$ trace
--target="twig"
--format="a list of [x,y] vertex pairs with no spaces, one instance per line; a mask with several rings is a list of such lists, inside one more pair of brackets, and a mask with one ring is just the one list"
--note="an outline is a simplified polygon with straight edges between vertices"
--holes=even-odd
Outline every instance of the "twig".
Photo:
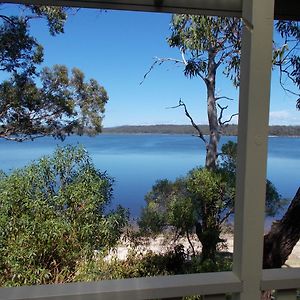
[[234,212],[234,208],[231,208],[227,214],[220,220],[220,224],[221,224],[228,219],[229,216]]
[[154,62],[150,67],[148,71],[144,74],[143,79],[140,83],[140,85],[143,84],[143,83],[147,77],[154,68],[156,65],[160,65],[159,66],[165,62],[174,62],[176,64],[178,63],[185,64],[185,60],[180,60],[172,58],[161,58],[155,57],[155,61]]
[[194,247],[190,239],[188,230],[186,230],[187,239],[189,243],[192,250],[193,255],[195,258],[196,255]]
[[198,137],[205,143],[206,147],[208,144],[201,130],[198,126],[194,121],[190,114],[189,113],[186,106],[184,102],[180,99],[179,102],[178,106],[168,107],[168,109],[182,107],[180,106],[184,107],[184,110],[187,117],[189,118],[192,125],[196,130],[198,133]]
[[224,121],[222,121],[224,110],[226,110],[228,107],[228,105],[223,107],[224,106],[222,106],[219,104],[216,105],[218,106],[220,110],[220,114],[218,120],[219,125],[222,127],[227,123],[229,123],[232,119],[233,117],[238,115],[238,113],[232,114],[228,120]]
[[234,101],[235,99],[229,97],[223,96],[219,97],[216,97],[215,100],[216,101],[223,99],[228,99],[226,100]]
[[236,114],[232,114],[229,119],[223,122],[223,126],[224,125],[227,123],[231,122],[232,118],[239,115],[239,113],[234,113]]

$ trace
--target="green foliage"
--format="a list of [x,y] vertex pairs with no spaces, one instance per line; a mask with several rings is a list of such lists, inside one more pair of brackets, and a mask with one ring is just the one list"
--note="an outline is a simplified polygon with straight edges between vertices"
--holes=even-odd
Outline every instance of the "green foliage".
[[222,154],[221,167],[223,169],[231,174],[235,174],[236,170],[237,158],[237,143],[236,143],[232,141],[228,141],[227,143],[222,146],[221,150]]
[[[234,86],[238,86],[240,81],[240,70],[241,36],[243,24],[241,18],[229,17],[203,16],[192,15],[173,15],[170,28],[171,30],[171,35],[168,39],[169,47],[177,47],[186,57],[186,61],[184,71],[184,75],[188,77],[200,77],[206,81],[210,69],[217,67],[222,66],[223,74],[232,80]],[[274,27],[282,38],[273,42],[273,63],[274,67],[278,67],[280,74],[280,83],[284,90],[288,91],[292,95],[298,97],[297,108],[299,108],[300,98],[299,90],[300,84],[300,59],[299,55],[300,33],[299,21],[284,21],[280,20],[275,22]],[[294,87],[290,88],[287,82],[291,82]],[[213,56],[213,61],[208,58]]]
[[[184,235],[188,229],[190,232],[194,227],[197,220],[205,218],[205,206],[215,206],[214,217],[220,214],[218,218],[221,221],[221,214],[232,207],[233,192],[232,187],[228,186],[225,180],[223,172],[212,172],[204,168],[196,168],[188,173],[186,177],[177,179],[173,182],[166,180],[157,181],[145,198],[147,204],[142,213],[138,223],[143,232],[159,233],[163,229],[169,226],[173,226],[177,230],[179,234]],[[224,204],[228,205],[225,208]]]
[[194,16],[196,15],[173,15],[171,25],[171,35],[168,40],[169,46],[179,48],[187,57],[187,64],[185,65],[184,74],[189,77],[199,76],[203,78],[207,77],[209,70],[212,66],[208,59],[210,53],[214,53],[215,57],[215,62],[219,64],[224,64],[223,73],[230,78],[236,86],[239,84],[239,69],[241,42],[241,38],[242,20],[238,18],[228,17]]
[[28,5],[22,6],[22,12],[21,16],[9,16],[1,14],[0,19],[0,71],[15,72],[29,75],[36,74],[36,65],[40,64],[43,60],[43,48],[30,33],[30,21],[38,18],[47,20],[49,31],[52,35],[63,33],[64,26],[67,16],[67,8],[59,7]]
[[193,206],[191,199],[190,199],[187,191],[186,182],[184,179],[179,178],[174,183],[167,180],[168,179],[162,180],[156,182],[152,189],[145,197],[147,203],[146,207],[142,210],[140,218],[138,222],[143,234],[158,234],[165,228],[168,226],[174,226],[181,233],[185,234],[187,230],[193,227],[194,219],[192,206]]
[[174,249],[162,254],[157,254],[149,251],[144,254],[132,251],[125,260],[114,258],[110,260],[106,260],[101,257],[89,262],[85,261],[80,264],[75,279],[77,281],[92,281],[112,279],[157,276],[183,274],[188,274],[200,272],[227,271],[231,270],[232,266],[232,260],[231,256],[217,256],[217,264],[210,261],[203,263],[199,257],[194,257],[189,261],[182,245],[178,245]]
[[104,259],[101,257],[95,261],[84,262],[79,266],[75,280],[84,281],[91,281],[113,279],[117,279],[152,276],[176,274],[169,266],[173,259],[174,259],[175,253],[171,252],[164,254],[156,254],[150,251],[144,254],[132,251],[125,260],[119,260],[118,258],[114,258],[109,261]]
[[55,137],[62,138],[76,130],[77,133],[81,134],[85,128],[89,130],[89,134],[95,134],[101,131],[101,126],[106,103],[108,99],[106,91],[97,81],[92,79],[88,82],[85,82],[84,75],[79,69],[74,68],[70,75],[67,68],[61,65],[56,65],[52,68],[44,68],[40,74],[41,87],[37,86],[33,79],[27,76],[14,75],[11,79],[0,84],[0,107],[1,111],[0,122],[0,137],[13,140],[20,141],[28,138],[32,139],[38,136],[51,135]]
[[[208,256],[204,260],[215,261],[216,249],[218,244],[223,241],[220,238],[220,234],[229,217],[234,211],[236,168],[237,144],[231,141],[223,145],[222,150],[222,157],[217,170],[211,171],[205,168],[196,168],[189,172],[185,177],[176,179],[174,182],[166,180],[157,181],[150,192],[145,196],[146,205],[143,209],[138,224],[142,234],[157,234],[168,228],[173,228],[177,236],[187,236],[191,233],[195,232],[202,245],[202,253]],[[282,208],[285,203],[271,182],[267,179],[266,186],[266,215],[273,216]]]
[[[232,208],[234,193],[234,189],[226,182],[223,172],[214,172],[210,171],[205,168],[198,168],[189,172],[186,177],[177,179],[173,182],[166,180],[156,182],[151,191],[145,197],[147,204],[143,210],[140,218],[138,222],[142,234],[156,234],[167,228],[173,228],[177,236],[188,236],[195,231],[203,247],[203,252],[208,248],[212,248],[216,249],[217,244],[221,241],[219,237],[221,230],[221,226],[232,212]],[[212,247],[206,243],[213,243]]]
[[[299,91],[300,87],[300,58],[299,54],[300,38],[300,30],[299,21],[279,21],[275,23],[275,27],[277,31],[283,39],[283,43],[281,44],[274,42],[273,59],[273,65],[279,69],[280,75],[280,83],[283,88],[294,96],[298,97],[296,107],[300,110],[300,95]],[[296,88],[286,88],[285,80],[288,79]]]
[[[231,185],[234,186],[235,184],[236,176],[237,154],[237,143],[230,141],[222,146],[222,158],[220,162],[220,168],[222,169],[229,175],[227,180],[231,181]],[[278,192],[274,185],[271,181],[267,179],[266,182],[266,189],[265,208],[265,212],[267,216],[271,216],[273,217],[287,204],[287,200],[282,198],[282,197]]]
[[70,281],[74,277],[77,262],[83,259],[91,260],[95,250],[105,252],[117,242],[124,226],[127,221],[127,212],[121,207],[107,214],[105,209],[111,198],[113,181],[106,173],[102,173],[94,167],[88,155],[84,149],[69,146],[65,148],[58,148],[51,157],[44,157],[28,166],[14,171],[10,175],[1,174],[0,181],[0,281],[1,285],[12,286],[27,284],[39,284]]
[[100,257],[92,261],[84,261],[79,265],[74,279],[77,281],[91,281],[128,278],[156,276],[210,272],[214,272],[227,271],[231,270],[232,264],[232,260],[231,256],[218,255],[215,262],[207,261],[204,264],[199,257],[194,257],[189,261],[182,245],[178,245],[174,249],[162,254],[157,254],[151,251],[144,253],[140,253],[132,251],[124,261],[117,258],[107,260]]
[[278,192],[276,188],[273,183],[269,180],[267,178],[266,183],[266,197],[265,214],[268,216],[274,217],[274,216],[285,207],[288,202],[287,199],[283,199],[281,195]]
[[[34,14],[33,18],[38,17],[46,19],[48,26],[50,34],[53,35],[64,33],[64,25],[67,19],[67,11],[71,9],[65,7],[49,6],[28,5],[24,6],[28,8]],[[29,15],[26,20],[30,19]]]
[[0,23],[0,71],[12,72],[25,73],[31,75],[36,73],[36,65],[40,64],[43,60],[43,49],[41,45],[39,45],[35,38],[31,36],[28,31],[28,23],[24,19],[16,17],[12,17],[7,21]]
[[93,135],[102,131],[102,120],[104,116],[104,108],[108,98],[106,91],[95,79],[91,79],[86,83],[83,72],[76,68],[72,68],[71,75],[65,66],[56,65],[51,68],[45,67],[39,71],[43,58],[43,48],[30,33],[30,21],[36,18],[42,18],[47,20],[49,30],[52,35],[63,33],[64,26],[67,16],[67,9],[59,7],[50,7],[26,5],[21,17],[0,15],[0,70],[11,77],[0,84],[0,138],[17,141],[21,141],[47,135],[62,139],[67,135],[75,132],[79,134],[87,133]]

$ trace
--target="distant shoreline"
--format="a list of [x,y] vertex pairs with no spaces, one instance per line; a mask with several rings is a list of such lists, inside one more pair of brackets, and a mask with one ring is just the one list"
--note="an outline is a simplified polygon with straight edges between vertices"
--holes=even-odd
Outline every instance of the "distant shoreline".
[[[103,128],[103,133],[112,134],[184,134],[197,135],[197,131],[190,125],[169,125],[162,124],[158,125],[126,125],[122,126],[110,127]],[[269,136],[276,137],[280,136],[291,137],[300,137],[300,125],[294,126],[273,125],[269,127]],[[238,130],[237,125],[229,124],[224,130],[224,136],[237,136]],[[198,125],[200,129],[204,135],[209,135],[209,129],[208,125]]]

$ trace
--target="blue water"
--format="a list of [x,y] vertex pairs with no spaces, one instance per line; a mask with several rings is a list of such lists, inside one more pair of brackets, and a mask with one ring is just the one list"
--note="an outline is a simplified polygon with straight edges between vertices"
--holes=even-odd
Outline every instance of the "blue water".
[[[195,137],[187,135],[144,135],[140,134],[134,135],[125,134],[119,135],[112,135],[104,134],[96,137],[83,137],[73,136],[68,138],[63,142],[49,138],[44,138],[33,141],[18,143],[0,140],[0,168],[7,172],[15,168],[23,166],[45,154],[51,154],[57,145],[74,144],[82,144],[88,151],[92,158],[95,165],[102,171],[107,171],[109,175],[115,178],[113,205],[120,204],[130,209],[131,216],[135,217],[139,215],[141,208],[144,204],[144,195],[149,191],[156,180],[165,178],[172,179],[185,175],[190,169],[204,164],[205,156],[205,150],[202,141]],[[275,185],[283,197],[292,198],[300,184],[299,176],[300,158],[300,138],[278,137],[269,137],[268,167],[268,177]],[[229,140],[236,140],[236,137],[223,137],[221,142],[225,143]]]

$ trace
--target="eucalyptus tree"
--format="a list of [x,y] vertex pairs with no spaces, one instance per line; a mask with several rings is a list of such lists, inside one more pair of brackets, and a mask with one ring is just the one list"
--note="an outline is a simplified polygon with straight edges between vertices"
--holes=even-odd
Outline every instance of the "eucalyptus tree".
[[[173,15],[170,28],[171,34],[167,41],[171,47],[180,49],[181,59],[165,58],[157,58],[145,76],[146,77],[155,65],[159,65],[168,61],[183,65],[183,69],[184,75],[190,78],[195,77],[199,78],[204,82],[206,90],[207,108],[207,112],[209,127],[209,140],[206,139],[201,130],[193,121],[184,102],[181,99],[177,107],[182,106],[194,127],[198,132],[199,136],[204,142],[206,146],[206,159],[205,166],[212,170],[216,169],[218,152],[218,144],[220,139],[220,135],[225,125],[231,121],[233,117],[232,115],[228,120],[223,121],[223,113],[226,108],[220,105],[218,101],[226,97],[218,97],[216,94],[217,87],[216,82],[218,72],[221,71],[232,80],[234,85],[238,87],[239,79],[239,63],[240,57],[242,20],[238,18],[200,16],[188,15]],[[217,106],[221,111],[218,115]]]
[[69,8],[26,5],[20,8],[22,12],[17,15],[0,15],[0,67],[3,77],[9,77],[0,84],[0,138],[16,141],[22,141],[48,135],[62,139],[68,134],[75,132],[80,134],[84,131],[90,134],[101,132],[101,126],[108,97],[104,88],[95,79],[85,80],[84,73],[77,68],[73,68],[71,72],[65,66],[59,65],[42,68],[44,53],[42,46],[30,32],[30,24],[36,19],[43,19],[47,21],[49,31],[51,35],[56,35],[64,32],[64,25],[67,18]]
[[[180,54],[180,58],[156,58],[149,70],[144,76],[144,80],[155,66],[168,62],[182,65],[184,75],[189,78],[198,78],[203,82],[206,91],[207,113],[209,128],[209,138],[207,140],[200,128],[193,119],[184,102],[180,99],[178,105],[173,107],[183,107],[184,111],[206,146],[206,159],[205,164],[206,168],[212,170],[216,169],[218,154],[218,146],[220,138],[225,128],[237,114],[233,114],[224,121],[224,116],[228,105],[224,106],[220,104],[220,100],[234,100],[224,95],[219,96],[217,93],[217,78],[223,75],[231,80],[234,87],[238,88],[240,81],[240,67],[241,41],[242,29],[244,25],[240,18],[230,17],[222,17],[187,15],[173,15],[170,26],[171,33],[167,40],[170,47],[179,49]],[[284,90],[297,98],[297,107],[300,108],[299,92],[300,82],[300,61],[299,52],[300,34],[299,23],[295,21],[279,21],[275,23],[275,29],[279,34],[273,45],[273,63],[274,69],[278,68],[280,76],[280,83]],[[288,79],[289,85],[285,80]]]

